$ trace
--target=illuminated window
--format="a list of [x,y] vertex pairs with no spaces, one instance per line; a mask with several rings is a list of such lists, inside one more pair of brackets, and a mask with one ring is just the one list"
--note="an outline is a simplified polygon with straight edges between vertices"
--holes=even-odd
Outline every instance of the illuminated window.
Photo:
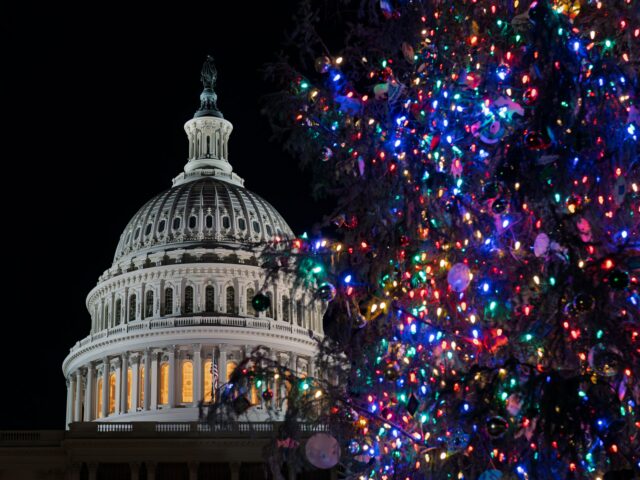
[[119,325],[121,321],[121,311],[122,307],[121,302],[122,304],[121,299],[117,299],[116,301],[114,314],[115,318],[115,325]]
[[194,290],[192,286],[187,286],[185,289],[185,304],[184,308],[185,314],[192,314],[194,310]]
[[130,366],[127,370],[127,386],[126,384],[127,392],[127,411],[130,411],[132,406],[132,398],[131,394],[132,382],[132,370]]
[[226,313],[233,314],[235,313],[235,291],[233,286],[228,286],[226,289]]
[[145,374],[145,369],[144,365],[140,365],[139,376],[138,400],[138,407],[143,408],[144,406],[144,396]]
[[282,320],[288,323],[290,322],[290,301],[289,297],[283,295],[282,300]]
[[229,382],[229,380],[235,369],[236,367],[237,369],[237,363],[236,363],[232,361],[228,361],[227,363],[226,382]]
[[212,402],[212,393],[213,381],[212,374],[213,376],[212,367],[212,360],[207,360],[204,364],[204,372],[203,370],[204,378],[204,402]]
[[258,389],[255,384],[256,383],[252,383],[251,388],[250,400],[253,405],[258,405],[260,402],[259,394]]
[[102,378],[99,378],[97,382],[97,400],[96,417],[101,419],[102,415],[102,393],[103,385]]
[[254,309],[252,304],[252,300],[255,294],[254,289],[250,288],[248,288],[246,294],[247,301],[246,302],[246,311],[247,315],[251,315],[256,316],[258,315],[258,312]]
[[163,404],[168,404],[169,400],[169,367],[168,363],[162,363],[160,370],[160,399],[159,403],[165,405]]
[[108,401],[109,399],[108,412],[109,414],[113,414],[115,412],[116,392],[116,376],[114,372],[109,375],[109,394]]
[[165,291],[164,314],[167,315],[171,315],[173,312],[173,289],[171,288],[166,288]]
[[182,403],[189,403],[193,402],[193,363],[190,361],[185,361],[182,366]]
[[153,291],[150,290],[146,292],[145,305],[145,313],[144,317],[147,318],[152,316],[153,314]]
[[205,290],[205,311],[208,312],[213,312],[214,310],[214,287],[210,285],[208,285]]
[[132,294],[129,299],[129,310],[128,321],[130,322],[135,320],[136,318],[136,295]]

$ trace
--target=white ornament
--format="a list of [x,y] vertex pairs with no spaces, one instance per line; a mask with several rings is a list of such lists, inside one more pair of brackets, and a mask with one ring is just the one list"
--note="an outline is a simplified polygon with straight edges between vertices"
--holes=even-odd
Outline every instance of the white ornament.
[[534,253],[536,257],[540,257],[545,255],[549,251],[550,240],[547,234],[541,233],[536,236],[534,243]]
[[321,469],[329,469],[334,467],[338,463],[340,456],[340,449],[338,441],[333,436],[322,433],[314,434],[306,443],[305,448],[306,459],[315,467]]
[[453,265],[448,274],[447,278],[448,282],[453,290],[457,292],[461,292],[465,290],[469,285],[471,280],[471,273],[469,268],[465,264],[461,263],[456,263],[458,264]]

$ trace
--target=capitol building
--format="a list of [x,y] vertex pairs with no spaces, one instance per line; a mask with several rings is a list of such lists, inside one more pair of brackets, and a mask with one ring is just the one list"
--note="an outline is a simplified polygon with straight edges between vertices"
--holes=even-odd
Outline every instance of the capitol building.
[[[314,376],[313,356],[322,330],[323,303],[284,274],[268,279],[260,260],[263,247],[292,240],[294,235],[284,219],[265,199],[246,189],[229,160],[228,142],[233,126],[218,109],[214,89],[217,73],[210,58],[204,64],[201,76],[204,86],[198,111],[184,126],[188,140],[187,162],[169,189],[151,198],[135,213],[122,232],[111,266],[101,275],[85,301],[91,319],[88,334],[73,345],[62,366],[67,392],[65,431],[0,431],[0,479],[78,479],[183,480],[270,478],[263,465],[262,449],[275,433],[274,422],[267,417],[261,393],[255,386],[249,394],[252,407],[236,422],[209,424],[199,422],[199,404],[210,402],[240,362],[258,346],[267,349],[271,358],[303,374]],[[275,381],[265,387],[272,390],[275,407],[284,408],[285,385]],[[257,312],[252,301],[256,295],[264,295],[270,300],[267,308]],[[312,472],[307,478],[330,478],[329,472]]]

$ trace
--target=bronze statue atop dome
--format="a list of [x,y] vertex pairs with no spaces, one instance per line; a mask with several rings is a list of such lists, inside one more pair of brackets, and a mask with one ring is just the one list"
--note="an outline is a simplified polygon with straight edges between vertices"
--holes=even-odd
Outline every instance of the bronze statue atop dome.
[[194,118],[206,116],[213,116],[223,118],[222,114],[218,109],[216,104],[217,100],[217,95],[214,90],[217,79],[217,70],[215,66],[213,57],[208,54],[203,64],[201,72],[201,81],[204,87],[200,97],[201,104],[199,110],[195,113]]
[[215,66],[213,57],[211,55],[207,55],[207,57],[202,67],[201,74],[201,80],[205,89],[209,88],[209,89],[213,90],[215,86],[217,79],[217,70]]

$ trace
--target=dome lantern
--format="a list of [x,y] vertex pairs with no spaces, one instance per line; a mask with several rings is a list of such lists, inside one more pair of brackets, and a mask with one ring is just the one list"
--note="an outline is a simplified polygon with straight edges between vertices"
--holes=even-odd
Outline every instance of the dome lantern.
[[228,160],[228,142],[233,126],[229,121],[223,118],[223,114],[217,109],[217,95],[214,90],[217,77],[217,71],[211,56],[207,56],[201,71],[201,80],[203,84],[203,90],[200,96],[200,107],[192,119],[186,122],[184,128],[189,140],[189,148],[188,161],[184,168],[184,172],[173,179],[173,186],[196,180],[202,177],[213,177],[240,186],[244,185],[244,180],[233,172],[233,168]]

